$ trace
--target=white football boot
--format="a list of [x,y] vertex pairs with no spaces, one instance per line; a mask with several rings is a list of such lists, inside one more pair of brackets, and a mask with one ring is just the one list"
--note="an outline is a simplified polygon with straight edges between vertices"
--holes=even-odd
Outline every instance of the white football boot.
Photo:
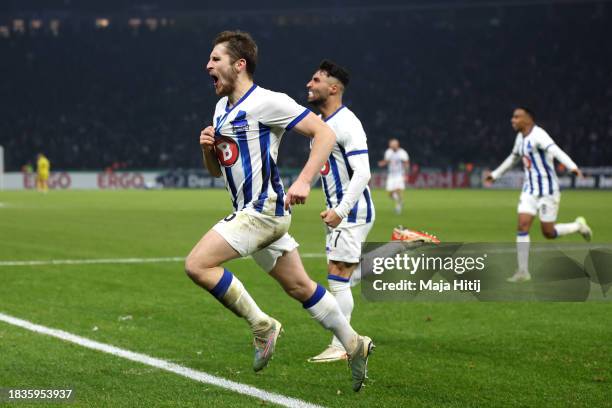
[[507,277],[507,282],[513,283],[517,283],[526,282],[531,280],[531,276],[529,272],[528,271],[524,271],[518,270],[512,277],[508,278]]
[[587,242],[591,241],[592,237],[593,234],[591,229],[588,225],[585,218],[581,216],[577,218],[576,218],[575,222],[579,224],[579,232]]
[[333,345],[329,345],[325,350],[318,355],[310,358],[306,361],[313,363],[320,363],[340,361],[344,361],[348,359],[348,356],[344,348]]

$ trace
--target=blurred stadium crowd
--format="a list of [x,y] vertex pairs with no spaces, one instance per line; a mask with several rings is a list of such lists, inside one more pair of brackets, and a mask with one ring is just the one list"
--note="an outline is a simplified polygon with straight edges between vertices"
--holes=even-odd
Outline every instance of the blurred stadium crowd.
[[[255,13],[181,14],[147,19],[117,13],[103,20],[71,14],[60,19],[53,31],[44,15],[39,26],[26,19],[16,26],[12,15],[0,22],[0,52],[3,68],[0,144],[5,146],[7,171],[15,171],[43,150],[57,169],[99,169],[112,165],[134,169],[159,168],[196,168],[202,165],[197,141],[199,130],[210,122],[216,98],[204,69],[213,37],[219,30],[240,28],[251,32],[260,45],[260,62],[255,76],[258,85],[285,92],[305,105],[305,84],[321,59],[329,57],[348,67],[353,77],[345,100],[361,119],[368,134],[372,159],[382,156],[388,138],[397,137],[420,166],[454,168],[465,161],[481,166],[494,166],[510,152],[514,137],[509,120],[513,106],[527,105],[536,112],[538,121],[581,166],[609,165],[612,152],[612,55],[609,46],[612,35],[612,4],[592,2],[585,5],[560,5],[446,8],[321,10]],[[309,149],[306,139],[289,134],[297,142],[282,144],[280,165],[301,166]]]

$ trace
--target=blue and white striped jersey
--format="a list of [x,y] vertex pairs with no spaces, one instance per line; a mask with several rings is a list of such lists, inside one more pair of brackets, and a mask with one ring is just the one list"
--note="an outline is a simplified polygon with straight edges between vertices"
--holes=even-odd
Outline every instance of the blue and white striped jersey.
[[233,107],[228,107],[228,98],[224,97],[217,103],[214,116],[215,138],[216,153],[224,176],[226,187],[231,196],[232,204],[235,210],[251,208],[263,214],[280,216],[288,214],[284,207],[285,193],[276,162],[277,160],[279,144],[284,133],[292,128],[307,115],[310,111],[297,103],[287,95],[262,88],[254,84],[244,96]]
[[[336,136],[336,143],[328,160],[320,172],[323,190],[325,194],[327,208],[335,208],[342,200],[347,191],[348,186],[353,174],[353,169],[349,162],[349,157],[353,155],[368,155],[367,138],[361,123],[354,113],[343,105],[324,121],[334,130]],[[356,223],[368,223],[373,221],[375,217],[375,211],[369,187],[366,185],[358,200],[350,211],[347,217],[341,222]]]
[[[559,193],[559,185],[554,166],[554,158],[560,159],[562,163],[572,169],[577,167],[568,156],[557,148],[555,143],[546,131],[538,126],[534,126],[530,133],[526,137],[518,132],[512,152],[516,158],[522,158],[525,176],[523,191],[533,195],[541,196],[548,195],[553,195]],[[557,150],[563,154],[554,153]]]

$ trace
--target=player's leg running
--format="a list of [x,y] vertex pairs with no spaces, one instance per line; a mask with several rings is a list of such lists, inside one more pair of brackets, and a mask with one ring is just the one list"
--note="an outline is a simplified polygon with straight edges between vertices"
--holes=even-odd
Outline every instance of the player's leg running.
[[554,239],[558,237],[575,233],[581,234],[585,240],[590,241],[592,237],[592,232],[583,216],[576,218],[574,222],[557,224],[556,222],[560,200],[560,195],[555,195],[540,197],[537,202],[538,212],[540,216],[541,224],[541,229],[544,236],[549,239]]
[[239,253],[231,247],[223,237],[214,230],[210,230],[196,245],[186,259],[185,268],[188,275],[196,284],[207,290],[227,308],[247,321],[252,331],[254,338],[255,353],[253,365],[254,370],[258,371],[264,368],[274,352],[275,344],[281,329],[281,324],[266,314],[260,309],[238,278],[228,270],[220,266],[223,262],[240,257]]
[[395,190],[391,192],[391,196],[395,203],[395,211],[397,215],[401,214],[403,207],[403,203],[402,190],[398,189]]
[[325,328],[333,332],[348,353],[349,365],[351,369],[353,382],[353,391],[360,391],[367,374],[367,360],[374,346],[372,340],[368,337],[357,334],[343,313],[335,297],[322,286],[317,284],[307,275],[297,250],[287,252],[278,258],[275,265],[269,274],[276,279],[290,296],[302,303],[304,309]]
[[577,217],[574,222],[555,224],[554,222],[550,223],[541,222],[542,233],[546,238],[553,239],[566,235],[577,233],[581,234],[586,241],[590,241],[592,237],[592,230],[588,225],[584,217]]
[[510,282],[520,282],[529,281],[531,278],[528,267],[530,244],[529,230],[533,221],[534,215],[525,213],[519,213],[518,218],[518,224],[516,240],[517,256],[517,261],[518,267],[514,275],[506,280]]
[[[354,301],[351,289],[351,276],[357,265],[356,263],[348,263],[330,260],[328,264],[328,280],[329,290],[336,299],[345,318],[350,322],[351,316],[354,306]],[[348,358],[346,351],[339,339],[334,335],[331,342],[325,350],[316,356],[309,359],[308,362],[330,362],[344,360]]]

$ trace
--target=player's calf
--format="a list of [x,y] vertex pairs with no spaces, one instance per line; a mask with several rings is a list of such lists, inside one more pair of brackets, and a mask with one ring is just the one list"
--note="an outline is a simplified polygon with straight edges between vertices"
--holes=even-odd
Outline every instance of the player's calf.
[[287,294],[296,300],[302,303],[308,299],[315,291],[317,284],[309,277],[304,268],[298,253],[295,249],[293,251],[287,252],[278,258],[274,266],[269,273],[282,287]]

